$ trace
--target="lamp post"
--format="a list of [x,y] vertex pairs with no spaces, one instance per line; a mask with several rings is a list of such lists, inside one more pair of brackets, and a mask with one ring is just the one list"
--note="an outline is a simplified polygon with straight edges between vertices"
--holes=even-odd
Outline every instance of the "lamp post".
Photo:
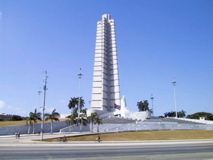
[[83,75],[81,72],[81,70],[80,68],[80,73],[78,73],[79,80],[79,84],[78,97],[78,122],[80,119],[80,103],[81,105],[80,101],[81,97],[80,99],[80,84],[81,86],[80,82],[81,78]]
[[173,79],[172,83],[174,87],[173,86],[174,90],[174,100],[175,106],[176,118],[179,117],[177,115],[177,111],[176,98],[176,89],[175,91],[176,81],[174,80]]
[[38,110],[39,112],[41,107],[40,104],[41,104],[40,101],[40,94],[43,92],[39,90],[38,93],[39,96],[38,99],[39,97],[38,102]]
[[46,95],[47,85],[46,87],[47,83],[47,80],[48,76],[47,75],[47,71],[45,71],[44,88],[43,86],[44,94],[43,104],[42,111],[42,116],[41,131],[41,140],[43,140],[44,126],[44,117],[45,105]]
[[151,94],[151,98],[150,98],[152,102],[152,114],[154,117],[154,113],[153,102],[153,98],[154,100],[153,94]]

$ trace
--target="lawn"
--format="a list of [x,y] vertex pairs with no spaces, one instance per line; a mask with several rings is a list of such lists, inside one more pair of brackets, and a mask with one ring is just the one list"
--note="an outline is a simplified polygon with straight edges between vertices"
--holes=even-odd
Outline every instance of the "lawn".
[[[26,125],[26,120],[21,120],[23,121],[0,121],[0,127],[14,126],[19,125]],[[65,121],[66,119],[65,117],[64,119],[60,119],[60,121]],[[45,123],[47,123],[51,121],[49,120],[50,121],[45,121]],[[41,123],[41,121],[36,122],[39,123]]]
[[[177,140],[196,139],[213,139],[213,131],[203,130],[167,130],[165,131],[148,131],[128,132],[111,133],[103,134],[99,134],[101,138],[101,141],[134,141],[153,140]],[[67,141],[95,141],[98,135],[96,134],[92,135],[88,135],[71,137],[66,137]],[[44,141],[53,142],[58,141],[57,137],[53,139],[47,139]]]

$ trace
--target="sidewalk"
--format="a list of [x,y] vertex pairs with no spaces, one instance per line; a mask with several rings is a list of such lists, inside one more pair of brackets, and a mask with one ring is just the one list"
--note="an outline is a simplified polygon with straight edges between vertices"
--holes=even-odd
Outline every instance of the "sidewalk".
[[[25,134],[20,137],[21,138],[16,138],[15,135],[11,136],[0,136],[0,147],[9,146],[13,147],[16,146],[24,146],[28,147],[33,146],[41,146],[45,147],[52,146],[58,147],[65,146],[110,146],[116,146],[139,145],[148,145],[173,144],[189,144],[208,143],[213,144],[213,140],[159,140],[139,141],[106,141],[98,143],[97,141],[79,141],[59,142],[48,142],[40,141],[41,137],[38,135],[31,135]],[[67,136],[83,135],[88,134],[95,134],[97,133],[86,132],[78,133],[80,132],[76,132],[74,133],[52,133],[54,134],[47,133],[43,135],[43,139],[54,138],[63,137],[64,135]]]
[[[33,142],[37,140],[41,140],[41,136],[42,135],[34,134],[22,134],[21,133],[20,138],[16,138],[15,135],[10,135],[0,136],[0,144],[6,142],[4,143],[17,142]],[[51,134],[49,133],[44,133],[43,135],[43,139],[56,138],[62,137],[65,136],[73,136],[80,135],[93,134],[93,133],[89,132],[80,132],[82,133],[77,132],[67,133],[62,133],[58,132],[56,133]],[[95,134],[96,134],[95,132],[94,135]],[[41,142],[43,141],[39,141]]]

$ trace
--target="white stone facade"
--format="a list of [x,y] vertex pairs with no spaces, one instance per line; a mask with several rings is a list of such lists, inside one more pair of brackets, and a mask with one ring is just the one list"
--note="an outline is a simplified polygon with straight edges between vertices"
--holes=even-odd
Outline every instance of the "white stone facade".
[[102,15],[102,20],[97,22],[96,44],[95,51],[93,80],[92,95],[91,105],[91,109],[87,110],[87,116],[91,115],[92,112],[97,112],[101,118],[105,118],[115,116],[126,118],[130,118],[134,119],[143,120],[151,117],[151,112],[130,112],[127,107],[126,100],[124,96],[121,100],[120,95],[120,91],[119,76],[118,67],[117,48],[116,43],[115,24],[114,20],[112,20],[109,14]]
[[91,108],[94,111],[112,112],[116,109],[114,109],[114,104],[119,105],[121,105],[120,94],[119,74],[118,69],[118,62],[117,53],[116,40],[115,27],[115,23],[113,19],[111,19],[109,14],[105,14],[103,15],[102,16],[102,20],[97,22],[96,44],[95,51],[94,69],[92,93]]

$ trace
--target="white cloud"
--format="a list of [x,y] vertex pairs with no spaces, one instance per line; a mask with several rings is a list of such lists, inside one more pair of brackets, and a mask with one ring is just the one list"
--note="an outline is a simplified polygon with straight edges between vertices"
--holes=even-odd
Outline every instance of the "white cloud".
[[60,103],[64,103],[68,101],[65,100],[59,100]]
[[5,102],[0,100],[0,109],[2,109],[6,106]]

